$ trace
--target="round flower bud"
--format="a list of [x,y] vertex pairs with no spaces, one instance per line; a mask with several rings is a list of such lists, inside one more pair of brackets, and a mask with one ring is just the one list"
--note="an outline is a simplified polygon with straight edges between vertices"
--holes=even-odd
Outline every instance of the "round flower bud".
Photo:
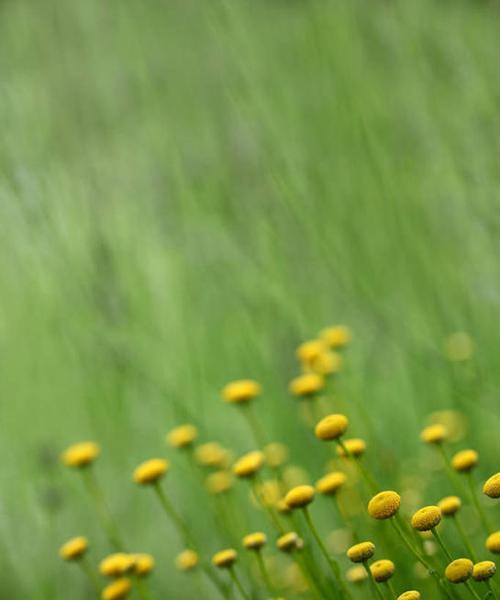
[[461,499],[457,496],[447,496],[439,501],[438,504],[443,516],[452,516],[456,514],[461,507]]
[[324,441],[329,441],[338,439],[344,434],[347,429],[349,423],[347,417],[341,414],[331,414],[322,419],[315,427],[315,433],[317,438]]
[[491,552],[495,554],[500,554],[500,531],[497,531],[488,536],[485,545],[486,549]]
[[282,498],[276,502],[275,507],[278,512],[282,514],[288,514],[293,510],[289,507],[284,498]]
[[421,439],[425,442],[431,444],[441,444],[447,437],[447,431],[444,425],[440,424],[435,424],[427,427],[423,429],[420,435]]
[[135,575],[139,577],[143,577],[149,574],[153,570],[155,566],[155,562],[154,557],[149,554],[142,553],[131,555],[134,560],[134,564],[133,568]]
[[66,449],[61,456],[62,461],[66,466],[78,468],[84,467],[89,465],[100,455],[100,447],[94,442],[88,441],[75,444]]
[[186,549],[177,555],[175,561],[175,565],[178,570],[183,571],[189,571],[193,569],[198,565],[199,559],[198,554],[194,551],[190,549]]
[[368,575],[365,568],[360,565],[356,565],[349,568],[346,572],[346,579],[351,583],[361,583],[367,579]]
[[339,372],[342,369],[343,359],[339,353],[331,351],[326,351],[317,356],[310,364],[310,369],[317,374],[324,376],[332,375]]
[[249,401],[261,394],[261,388],[260,384],[253,380],[248,379],[246,380],[240,380],[229,383],[222,389],[222,397],[226,402],[235,403],[244,403]]
[[447,579],[451,582],[456,584],[465,582],[472,575],[473,569],[473,565],[472,561],[468,559],[463,558],[455,560],[448,565],[445,570],[445,575]]
[[315,396],[324,386],[324,379],[316,373],[307,373],[297,377],[290,382],[289,387],[290,393],[296,396],[305,398]]
[[375,552],[375,545],[369,541],[358,543],[350,547],[347,551],[347,555],[349,559],[353,562],[358,563],[363,562],[367,560],[373,556]]
[[496,564],[491,561],[482,561],[473,565],[473,570],[472,575],[473,579],[477,581],[484,581],[489,579],[495,575],[496,571]]
[[229,568],[233,565],[236,560],[237,556],[237,552],[233,549],[226,549],[216,553],[212,558],[212,564],[219,568]]
[[305,342],[298,347],[296,351],[296,355],[299,361],[305,365],[309,366],[322,354],[327,351],[327,346],[324,341],[320,339],[316,339]]
[[337,325],[339,326],[334,326],[323,329],[320,333],[320,337],[332,348],[341,348],[347,345],[351,341],[352,337],[352,333],[349,327],[341,325]]
[[77,560],[84,556],[88,549],[89,544],[87,538],[80,536],[69,540],[61,547],[59,551],[60,557],[65,560],[70,561]]
[[217,471],[208,475],[205,480],[205,485],[209,493],[216,495],[221,494],[227,492],[231,488],[233,484],[233,480],[231,474],[226,471]]
[[385,582],[391,578],[395,571],[395,566],[392,561],[383,559],[375,562],[369,567],[373,578],[376,582]]
[[461,472],[469,472],[477,465],[479,457],[477,452],[474,450],[464,450],[460,451],[454,455],[451,462],[452,466],[456,471]]
[[398,596],[397,600],[421,600],[421,595],[418,591],[414,590],[410,590],[405,592]]
[[133,481],[139,484],[151,484],[156,482],[166,474],[170,467],[169,461],[157,458],[148,460],[142,463],[134,470],[133,477]]
[[419,531],[428,531],[436,527],[440,522],[442,518],[441,509],[437,506],[430,505],[420,509],[414,513],[411,520],[411,524],[413,528]]
[[229,452],[218,443],[216,442],[209,442],[198,446],[195,450],[195,459],[201,466],[216,468],[224,468],[228,466],[230,461]]
[[[343,445],[347,451],[347,456],[351,456],[358,457],[365,453],[366,447],[366,442],[359,438],[351,438],[343,441]],[[343,446],[337,446],[337,454],[342,457],[346,457],[346,453]]]
[[243,539],[243,546],[248,549],[253,550],[258,550],[264,546],[267,542],[267,538],[265,534],[261,532],[255,532],[245,536]]
[[269,444],[265,446],[263,450],[266,464],[272,468],[277,468],[284,464],[288,457],[288,450],[285,445],[280,443],[275,442]]
[[174,448],[184,448],[190,446],[195,440],[198,434],[197,428],[190,424],[185,424],[171,430],[166,437],[167,444]]
[[296,532],[289,532],[279,537],[276,543],[277,547],[280,551],[288,553],[296,550],[299,544],[300,539]]
[[401,500],[399,494],[393,491],[382,491],[376,495],[369,501],[368,508],[368,512],[371,517],[381,520],[387,519],[393,517],[398,511],[400,507],[400,502]]
[[127,573],[133,569],[135,563],[133,555],[120,552],[109,555],[100,562],[99,570],[102,575],[110,577],[115,577],[123,575]]
[[334,471],[324,476],[316,482],[316,490],[320,493],[326,495],[333,495],[337,493],[339,489],[343,486],[347,479],[346,475],[342,472],[338,471]]
[[121,600],[127,596],[131,589],[131,583],[129,579],[125,578],[120,578],[111,583],[104,588],[101,595],[102,600]]
[[264,464],[264,454],[260,451],[253,451],[246,454],[242,457],[234,464],[232,469],[234,474],[238,477],[243,478],[247,478],[252,477],[261,469]]
[[285,501],[288,506],[293,509],[305,507],[313,501],[315,492],[313,487],[309,485],[301,485],[294,488],[287,493],[285,497]]
[[500,473],[496,473],[489,478],[484,484],[483,489],[484,494],[492,498],[500,498]]

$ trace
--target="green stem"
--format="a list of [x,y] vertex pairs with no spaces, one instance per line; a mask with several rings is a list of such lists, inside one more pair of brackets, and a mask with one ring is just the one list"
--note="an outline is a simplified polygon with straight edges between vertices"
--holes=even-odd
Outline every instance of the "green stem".
[[98,598],[100,598],[101,592],[101,583],[97,574],[91,567],[87,561],[85,556],[78,561],[80,567],[90,582]]
[[174,524],[184,539],[185,545],[194,549],[196,548],[190,533],[181,517],[178,514],[170,501],[164,492],[159,482],[154,482],[153,488],[165,512],[169,518]]
[[280,535],[284,535],[285,531],[272,507],[268,506],[268,505],[264,500],[261,495],[258,488],[259,484],[259,479],[255,475],[251,480],[251,485],[252,491],[255,497],[263,509],[268,515],[273,525]]
[[255,442],[259,449],[262,450],[266,444],[266,437],[260,423],[256,417],[253,407],[250,403],[246,403],[240,406],[251,431]]
[[325,597],[321,589],[316,581],[314,577],[311,573],[307,564],[303,556],[297,552],[294,552],[293,556],[295,561],[302,573],[302,574],[307,582],[311,591],[317,599],[323,600]]
[[457,474],[453,469],[447,452],[443,444],[436,444],[437,447],[442,457],[448,477],[452,485],[456,490],[460,496],[465,497],[466,493],[465,487],[463,485]]
[[482,600],[481,598],[473,588],[468,580],[465,582],[465,586],[473,597],[476,599],[474,600]]
[[395,591],[394,587],[391,580],[390,579],[385,582],[386,587],[389,589],[389,592],[392,598],[397,598],[397,595]]
[[362,561],[362,563],[367,573],[371,589],[372,589],[372,593],[376,598],[377,596],[380,600],[384,600],[384,597],[380,589],[375,582],[367,561]]
[[143,600],[151,600],[151,595],[147,581],[140,577],[135,577],[136,583],[136,588],[140,596]]
[[488,588],[490,596],[495,600],[497,600],[497,595],[490,581],[486,579],[485,583]]
[[452,519],[455,524],[457,530],[470,556],[474,562],[477,562],[477,556],[467,535],[457,515],[452,515]]
[[261,552],[259,548],[256,552],[256,557],[259,569],[263,580],[271,597],[275,597],[277,596],[276,592],[272,583]]
[[485,530],[488,536],[492,530],[489,524],[485,514],[481,506],[475,491],[473,475],[472,472],[467,473],[467,478],[469,486],[470,494],[472,501],[477,511],[482,524]]
[[354,456],[349,450],[341,438],[338,438],[336,441],[339,446],[343,451],[345,456],[353,461],[356,465],[356,467],[361,476],[365,481],[370,491],[374,494],[380,489],[378,485],[373,478],[369,472],[364,466],[359,459]]
[[438,533],[436,528],[432,528],[431,531],[436,540],[443,551],[447,558],[450,563],[454,560],[453,559],[451,555],[444,544],[444,543],[439,533]]
[[229,567],[229,571],[231,578],[238,589],[241,596],[246,600],[251,600],[250,596],[247,594],[242,585],[233,567]]

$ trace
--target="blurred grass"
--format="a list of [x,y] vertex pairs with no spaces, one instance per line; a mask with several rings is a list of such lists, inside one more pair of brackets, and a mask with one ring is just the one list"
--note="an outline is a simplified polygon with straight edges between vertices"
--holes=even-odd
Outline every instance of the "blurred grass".
[[[99,465],[110,501],[134,548],[154,551],[162,565],[157,577],[159,589],[179,589],[184,581],[170,571],[172,542],[158,539],[157,509],[149,497],[129,484],[130,471],[141,459],[164,452],[162,436],[172,425],[195,416],[205,439],[219,438],[239,451],[252,447],[246,429],[218,399],[218,390],[229,379],[249,375],[263,381],[266,393],[261,405],[269,434],[291,444],[294,462],[322,471],[296,440],[295,408],[285,389],[295,370],[293,348],[329,322],[348,322],[356,332],[342,393],[371,412],[377,434],[410,461],[423,454],[416,433],[432,409],[462,406],[472,419],[468,444],[480,447],[485,475],[498,452],[500,368],[496,325],[499,309],[499,137],[498,4],[464,1],[329,2],[325,0],[123,2],[6,0],[0,4],[0,111],[2,142],[0,149],[0,240],[1,448],[2,456],[0,523],[5,577],[0,597],[45,599],[87,597],[79,574],[59,563],[55,550],[67,536],[87,531],[101,556],[106,549],[74,475],[60,472],[53,459],[62,447],[79,438],[96,438],[106,450]],[[475,387],[466,390],[442,358],[442,340],[455,329],[469,331],[477,342]],[[387,485],[394,485],[400,463],[393,473],[379,472]],[[181,494],[183,475],[172,473],[172,486]],[[175,596],[190,598],[189,588]],[[183,501],[194,504],[187,490]]]

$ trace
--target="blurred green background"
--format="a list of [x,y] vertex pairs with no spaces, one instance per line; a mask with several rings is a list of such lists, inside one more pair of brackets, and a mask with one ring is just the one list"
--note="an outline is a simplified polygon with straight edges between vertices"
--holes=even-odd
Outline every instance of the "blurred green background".
[[[152,587],[176,598],[193,598],[189,580],[175,573],[171,565],[180,544],[150,494],[129,482],[134,465],[153,455],[171,455],[162,437],[174,424],[195,420],[204,440],[218,439],[239,453],[253,448],[245,423],[219,399],[219,389],[230,379],[253,376],[265,386],[259,409],[268,437],[290,443],[293,462],[309,468],[314,478],[322,472],[313,441],[305,452],[295,401],[288,396],[287,383],[297,371],[293,349],[326,325],[338,322],[350,324],[355,336],[340,384],[355,430],[397,451],[392,470],[377,468],[377,457],[366,458],[386,486],[395,487],[406,466],[428,458],[417,434],[431,410],[458,407],[470,418],[467,444],[482,451],[481,477],[497,470],[500,374],[497,322],[500,305],[500,168],[498,3],[474,1],[338,1],[316,0],[111,1],[5,0],[0,4],[0,173],[1,504],[0,527],[3,598],[77,599],[92,597],[79,571],[59,561],[56,550],[67,537],[84,533],[92,539],[94,561],[109,551],[76,475],[57,464],[59,451],[76,440],[95,439],[104,447],[97,473],[132,549],[154,552],[159,564]],[[218,547],[180,461],[167,480],[174,497],[193,518],[208,554]],[[452,367],[443,356],[443,341],[451,332],[464,330],[475,339],[475,355],[466,369]],[[422,499],[433,502],[443,489],[433,487]],[[370,413],[374,430],[368,433],[362,412]]]

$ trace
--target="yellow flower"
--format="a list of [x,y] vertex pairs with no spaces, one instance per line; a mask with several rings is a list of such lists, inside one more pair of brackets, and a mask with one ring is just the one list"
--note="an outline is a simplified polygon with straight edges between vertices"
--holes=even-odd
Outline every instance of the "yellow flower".
[[141,553],[139,554],[133,554],[132,557],[134,560],[134,572],[138,577],[143,577],[147,575],[153,570],[155,566],[155,562],[154,557],[149,554]]
[[326,495],[332,495],[336,494],[339,489],[343,486],[347,479],[346,475],[342,472],[338,471],[333,472],[329,473],[320,479],[316,483],[316,490],[320,493]]
[[351,341],[352,337],[352,333],[349,327],[342,325],[338,325],[323,329],[320,333],[320,337],[332,348],[341,348],[347,345]]
[[425,442],[431,444],[440,444],[448,437],[447,431],[444,425],[440,424],[433,424],[435,425],[430,425],[423,429],[420,435],[421,439]]
[[368,507],[368,512],[371,517],[381,520],[387,519],[393,517],[398,511],[400,507],[400,502],[401,500],[399,494],[393,491],[383,491],[374,496],[369,502]]
[[205,480],[205,485],[209,493],[216,495],[219,494],[224,493],[230,490],[233,484],[232,474],[226,471],[217,471],[208,475]]
[[246,454],[237,461],[233,466],[233,472],[237,477],[244,478],[252,477],[261,469],[264,464],[264,454],[259,451],[253,451]]
[[190,424],[184,424],[173,429],[167,434],[166,438],[167,444],[174,448],[182,448],[190,446],[195,440],[198,434],[197,428]]
[[398,596],[397,600],[421,600],[421,595],[418,591],[414,590],[410,590],[405,592]]
[[485,545],[486,549],[495,554],[500,554],[500,531],[497,531],[488,536]]
[[112,577],[120,576],[125,574],[133,569],[135,563],[134,556],[132,555],[120,552],[121,553],[115,553],[108,556],[102,560],[99,566],[99,570],[102,575]]
[[219,468],[226,468],[229,464],[231,459],[229,451],[216,442],[209,442],[198,446],[195,450],[195,458],[200,465],[208,467]]
[[176,568],[181,571],[188,571],[194,569],[198,565],[199,559],[198,554],[194,551],[190,549],[186,549],[177,555],[175,563]]
[[279,481],[274,479],[266,480],[261,483],[257,483],[258,496],[261,502],[266,506],[270,507],[275,506],[280,499],[281,493],[281,487]]
[[452,561],[446,568],[445,571],[445,575],[447,579],[451,582],[456,584],[465,582],[472,575],[473,569],[473,564],[471,560],[463,558]]
[[296,532],[289,532],[279,537],[276,543],[277,547],[280,551],[288,553],[293,551],[297,549],[300,545],[300,539]]
[[411,520],[411,524],[413,528],[419,531],[428,531],[436,527],[440,522],[442,518],[441,509],[437,506],[430,505],[420,509],[414,513]]
[[324,386],[324,379],[316,373],[306,373],[295,378],[290,382],[289,387],[290,393],[299,397],[311,397],[317,394]]
[[283,444],[277,442],[273,442],[265,446],[263,450],[265,457],[266,464],[271,468],[275,468],[279,467],[285,463],[288,457],[288,448]]
[[346,579],[351,583],[361,583],[367,579],[368,575],[364,567],[360,565],[356,565],[349,568],[346,572]]
[[298,347],[296,351],[296,355],[299,361],[305,365],[309,366],[322,354],[327,351],[327,346],[323,340],[319,339],[315,339],[303,343]]
[[341,437],[347,429],[349,423],[346,416],[341,414],[332,414],[323,418],[315,427],[315,434],[320,440],[327,441],[335,440]]
[[343,363],[343,357],[339,353],[332,351],[325,351],[319,355],[310,363],[309,368],[314,372],[320,375],[325,376],[331,375],[337,373],[341,370]]
[[242,543],[245,548],[253,550],[257,550],[263,547],[266,543],[267,539],[265,534],[261,532],[255,532],[245,536]]
[[289,514],[291,511],[291,509],[286,502],[284,498],[282,498],[276,502],[275,507],[278,512],[282,514]]
[[373,578],[377,582],[384,582],[391,578],[395,571],[395,566],[393,562],[389,560],[383,559],[375,562],[369,567]]
[[72,467],[84,467],[92,463],[100,454],[100,447],[94,442],[88,441],[75,444],[66,449],[63,453],[61,457],[62,462],[67,466]]
[[[352,438],[350,439],[343,440],[343,444],[347,450],[347,454],[352,456],[357,457],[361,456],[366,450],[366,442],[359,438]],[[343,446],[337,446],[337,454],[342,457],[346,456]]]
[[233,549],[226,549],[216,553],[212,558],[212,564],[219,568],[229,568],[233,565],[237,558],[237,552]]
[[473,570],[472,575],[473,579],[477,581],[484,581],[494,576],[496,572],[496,564],[491,561],[482,561],[473,565]]
[[460,451],[453,456],[452,461],[452,466],[456,471],[461,472],[469,472],[477,465],[479,457],[477,451],[468,449]]
[[313,501],[315,492],[313,487],[308,485],[302,485],[294,488],[287,493],[285,497],[285,501],[288,506],[293,509],[298,508],[302,508],[308,505]]
[[442,499],[438,502],[438,506],[441,511],[443,516],[452,516],[456,514],[461,507],[461,501],[459,497],[455,496],[449,496]]
[[450,335],[445,342],[445,353],[448,359],[453,362],[462,362],[468,360],[472,357],[474,349],[474,343],[470,336],[464,332],[457,332]]
[[59,553],[61,558],[68,561],[77,560],[83,556],[87,552],[88,548],[88,541],[86,537],[80,536],[69,540],[60,548]]
[[358,563],[363,562],[367,560],[373,556],[375,552],[375,545],[369,541],[358,543],[350,547],[347,551],[347,555],[349,559],[353,562]]
[[222,391],[222,397],[226,402],[235,403],[242,403],[250,401],[261,393],[261,385],[254,380],[246,379],[232,382],[225,386]]
[[133,476],[134,481],[139,484],[151,484],[156,482],[167,473],[170,467],[169,461],[157,458],[148,460],[139,465],[134,471]]
[[131,589],[131,583],[129,579],[125,578],[121,578],[116,580],[105,587],[102,592],[101,596],[102,600],[121,600],[127,596]]
[[489,478],[484,484],[483,489],[484,494],[492,498],[500,498],[500,473],[496,473]]

